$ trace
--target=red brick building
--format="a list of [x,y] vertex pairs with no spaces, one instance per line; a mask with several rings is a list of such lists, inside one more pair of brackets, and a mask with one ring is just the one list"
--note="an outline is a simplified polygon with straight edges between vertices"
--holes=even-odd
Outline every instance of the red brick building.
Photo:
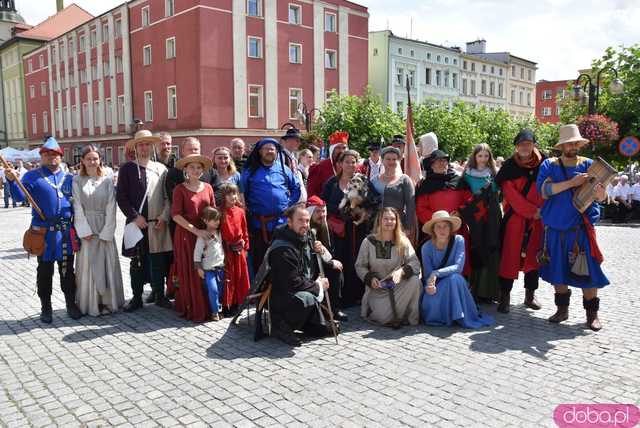
[[543,123],[558,123],[560,119],[560,111],[561,109],[559,101],[562,101],[566,97],[571,95],[567,88],[571,81],[566,80],[558,81],[551,81],[541,80],[536,83],[536,104],[535,113],[538,120]]
[[[50,122],[49,133],[56,136],[67,150],[69,162],[86,143],[100,144],[105,150],[106,162],[117,164],[124,160],[123,144],[135,130],[134,121],[141,120],[144,128],[157,132],[170,131],[176,143],[185,136],[196,136],[203,142],[205,151],[238,136],[251,143],[264,136],[281,135],[280,127],[287,121],[302,127],[297,111],[303,102],[309,109],[320,107],[331,93],[362,95],[367,86],[368,8],[343,0],[135,0],[123,4],[51,41],[36,52],[24,56],[25,62],[33,55],[45,54],[47,65],[52,57],[52,66],[28,77],[33,80],[46,81],[49,89],[48,99],[27,100],[27,111],[47,112]],[[34,143],[39,143],[46,132],[39,125],[35,133],[31,129],[29,135]]]

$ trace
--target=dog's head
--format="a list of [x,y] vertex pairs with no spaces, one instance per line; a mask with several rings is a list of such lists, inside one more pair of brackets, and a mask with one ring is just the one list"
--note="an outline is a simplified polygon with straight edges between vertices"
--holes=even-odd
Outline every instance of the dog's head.
[[351,198],[359,196],[362,197],[366,196],[367,190],[367,179],[365,175],[358,173],[356,173],[351,179],[348,184],[347,189],[347,197]]

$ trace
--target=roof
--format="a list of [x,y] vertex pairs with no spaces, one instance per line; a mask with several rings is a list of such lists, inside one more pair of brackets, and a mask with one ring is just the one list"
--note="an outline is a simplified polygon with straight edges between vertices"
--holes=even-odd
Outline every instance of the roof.
[[411,42],[418,44],[425,45],[446,50],[457,53],[461,53],[460,49],[458,48],[449,47],[436,44],[425,41],[400,37],[395,35],[391,30],[380,30],[376,31],[370,31],[370,33],[383,32],[388,32],[390,37],[395,39],[400,40]]
[[73,3],[72,3],[56,14],[51,16],[42,22],[28,30],[21,32],[17,36],[23,38],[47,41],[55,38],[67,32],[82,23],[93,18],[90,13]]

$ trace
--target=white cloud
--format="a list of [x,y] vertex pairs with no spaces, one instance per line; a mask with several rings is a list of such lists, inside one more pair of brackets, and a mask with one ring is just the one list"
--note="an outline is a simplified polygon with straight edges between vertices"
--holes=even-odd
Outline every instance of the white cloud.
[[[35,25],[56,13],[56,0],[18,0],[16,3],[16,8],[28,24]],[[74,3],[95,16],[98,16],[120,4],[124,3],[124,0],[65,0],[63,5],[67,6]]]

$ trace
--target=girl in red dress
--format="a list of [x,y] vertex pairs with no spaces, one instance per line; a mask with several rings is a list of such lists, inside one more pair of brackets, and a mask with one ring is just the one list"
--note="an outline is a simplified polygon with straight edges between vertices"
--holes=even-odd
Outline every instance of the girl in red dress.
[[223,299],[223,313],[231,317],[237,313],[238,305],[243,302],[248,293],[250,286],[248,267],[246,259],[249,246],[247,223],[244,210],[238,206],[239,190],[237,186],[226,182],[219,188],[223,203],[223,214],[220,228],[225,251],[225,282]]
[[179,287],[176,294],[175,307],[180,316],[195,322],[203,322],[209,319],[209,302],[202,281],[193,262],[195,244],[198,237],[205,239],[210,238],[210,233],[205,230],[201,218],[203,209],[208,206],[215,206],[214,193],[212,187],[207,183],[203,183],[199,179],[203,171],[211,169],[212,163],[208,158],[197,154],[193,154],[182,158],[176,162],[176,167],[185,173],[185,182],[177,186],[174,191],[171,215],[177,225],[174,237],[174,261]]

